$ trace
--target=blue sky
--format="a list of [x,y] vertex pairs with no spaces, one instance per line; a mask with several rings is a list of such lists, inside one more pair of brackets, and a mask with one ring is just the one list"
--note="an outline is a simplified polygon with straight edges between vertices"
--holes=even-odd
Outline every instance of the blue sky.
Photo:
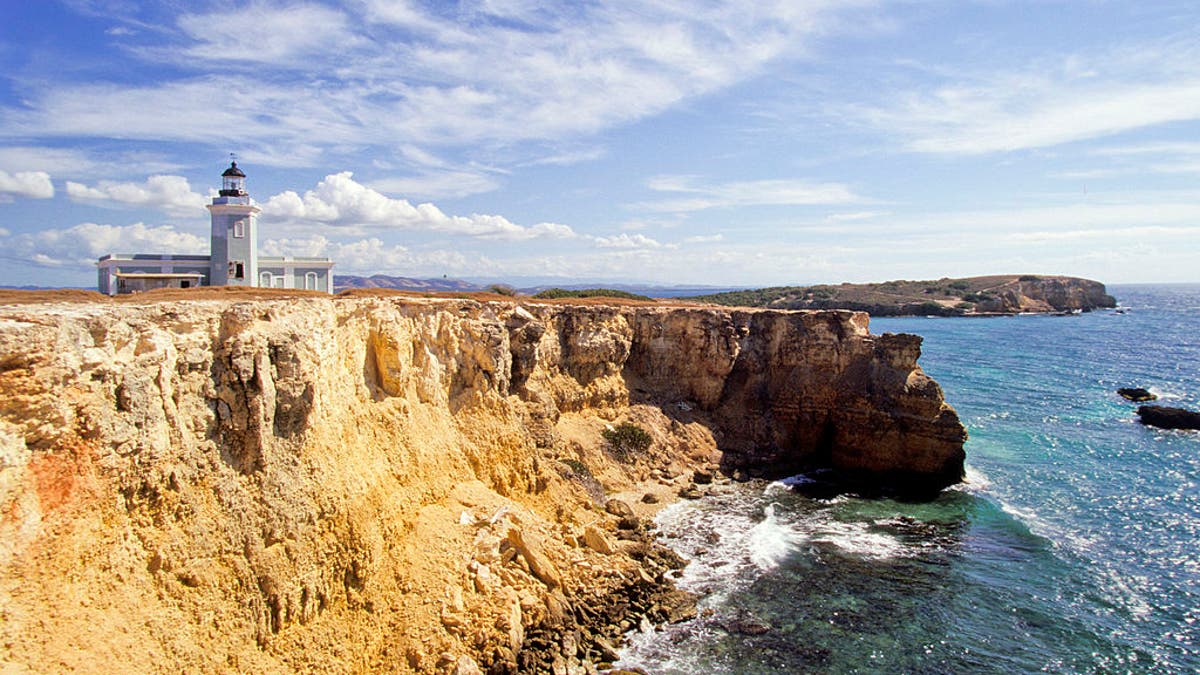
[[0,1],[0,285],[93,285],[95,258],[111,252],[207,253],[207,200],[233,152],[247,173],[249,192],[263,207],[259,236],[267,253],[332,256],[338,273],[515,280],[533,277],[675,284],[766,285],[1015,273],[1072,274],[1109,282],[1200,281],[1200,10],[1195,2],[836,0],[741,3],[663,0],[559,4],[521,0],[427,3],[410,0],[191,2],[122,0]]

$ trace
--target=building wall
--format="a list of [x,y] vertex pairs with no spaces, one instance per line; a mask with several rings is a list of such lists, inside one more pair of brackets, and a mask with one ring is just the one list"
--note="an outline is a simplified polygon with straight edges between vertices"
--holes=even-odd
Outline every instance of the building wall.
[[332,293],[332,271],[327,265],[313,266],[307,266],[302,263],[286,264],[264,261],[260,263],[258,285],[266,287],[313,290]]
[[259,286],[259,258],[257,248],[257,213],[261,210],[247,197],[218,197],[207,207],[211,213],[211,267],[210,276],[212,285]]
[[125,257],[115,257],[101,260],[98,269],[98,288],[100,292],[109,295],[114,295],[118,292],[116,272],[133,273],[199,273],[203,275],[198,284],[202,286],[212,285],[209,275],[210,269],[208,256],[183,256],[179,257],[138,255]]

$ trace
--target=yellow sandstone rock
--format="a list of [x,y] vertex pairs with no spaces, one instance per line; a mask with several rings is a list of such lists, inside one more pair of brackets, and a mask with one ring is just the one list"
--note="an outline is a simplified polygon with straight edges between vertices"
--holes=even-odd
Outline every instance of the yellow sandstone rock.
[[[784,470],[816,459],[844,469],[945,486],[961,476],[963,431],[937,386],[916,367],[919,338],[869,335],[865,315],[848,312],[799,313],[643,306],[571,306],[381,297],[301,298],[0,306],[0,670],[110,672],[116,665],[130,672],[463,672],[516,667],[525,643],[562,631],[578,648],[545,657],[577,665],[590,647],[572,608],[647,576],[640,564],[585,528],[586,548],[569,545],[581,524],[596,522],[607,493],[641,494],[695,468]],[[640,425],[654,440],[645,453],[618,459],[600,436],[607,423]]]

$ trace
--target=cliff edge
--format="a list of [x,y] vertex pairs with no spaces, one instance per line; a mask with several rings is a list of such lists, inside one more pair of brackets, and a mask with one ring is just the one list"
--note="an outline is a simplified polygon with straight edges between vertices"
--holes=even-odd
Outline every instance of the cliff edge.
[[[0,308],[0,658],[9,671],[103,671],[117,661],[133,671],[508,672],[591,668],[612,658],[611,643],[628,628],[632,597],[652,621],[686,618],[670,601],[666,570],[678,563],[612,495],[681,488],[696,467],[773,476],[808,467],[827,466],[858,482],[924,494],[961,480],[965,432],[940,390],[917,366],[920,337],[869,334],[864,313],[751,311],[643,306],[570,306],[405,298],[338,297],[7,306]],[[608,445],[602,432],[625,421],[646,430],[650,446],[634,454]]]

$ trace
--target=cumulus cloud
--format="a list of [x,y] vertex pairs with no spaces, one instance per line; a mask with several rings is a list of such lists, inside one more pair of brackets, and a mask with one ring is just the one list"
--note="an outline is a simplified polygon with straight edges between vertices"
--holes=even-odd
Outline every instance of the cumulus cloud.
[[152,226],[141,223],[123,226],[86,222],[67,228],[53,228],[31,233],[16,234],[4,237],[0,241],[9,254],[50,266],[67,266],[90,267],[103,255],[115,253],[207,254],[209,246],[207,239],[178,229],[170,225]]
[[413,204],[404,199],[389,197],[354,180],[351,171],[326,176],[314,189],[306,191],[303,196],[293,191],[286,191],[271,197],[263,206],[264,217],[278,218],[300,224],[326,224],[346,228],[351,231],[373,228],[417,230],[490,239],[521,240],[540,238],[569,238],[577,236],[569,226],[555,223],[541,223],[531,226],[518,225],[501,216],[476,214],[468,216],[447,215],[431,203]]
[[123,182],[102,181],[94,187],[71,181],[66,182],[66,191],[71,200],[88,202],[157,208],[172,214],[186,216],[195,216],[203,213],[205,199],[203,195],[193,192],[187,179],[181,176],[163,175],[150,176],[143,184]]
[[701,184],[695,176],[658,176],[648,181],[647,186],[654,191],[676,193],[689,196],[661,200],[647,201],[631,204],[630,208],[643,211],[677,213],[719,208],[773,205],[793,205],[845,204],[868,201],[841,183],[817,183],[801,180],[790,180],[784,179]]
[[345,242],[333,241],[321,235],[314,235],[309,237],[269,239],[262,241],[261,250],[265,255],[321,256],[331,257],[336,263],[335,274],[386,274],[414,276],[477,271],[479,259],[470,257],[458,250],[430,250],[414,251],[402,245],[389,245],[377,237],[371,237]]
[[49,174],[43,171],[20,171],[12,173],[0,169],[0,200],[10,200],[14,197],[20,197],[38,199],[48,199],[54,196],[55,191]]

